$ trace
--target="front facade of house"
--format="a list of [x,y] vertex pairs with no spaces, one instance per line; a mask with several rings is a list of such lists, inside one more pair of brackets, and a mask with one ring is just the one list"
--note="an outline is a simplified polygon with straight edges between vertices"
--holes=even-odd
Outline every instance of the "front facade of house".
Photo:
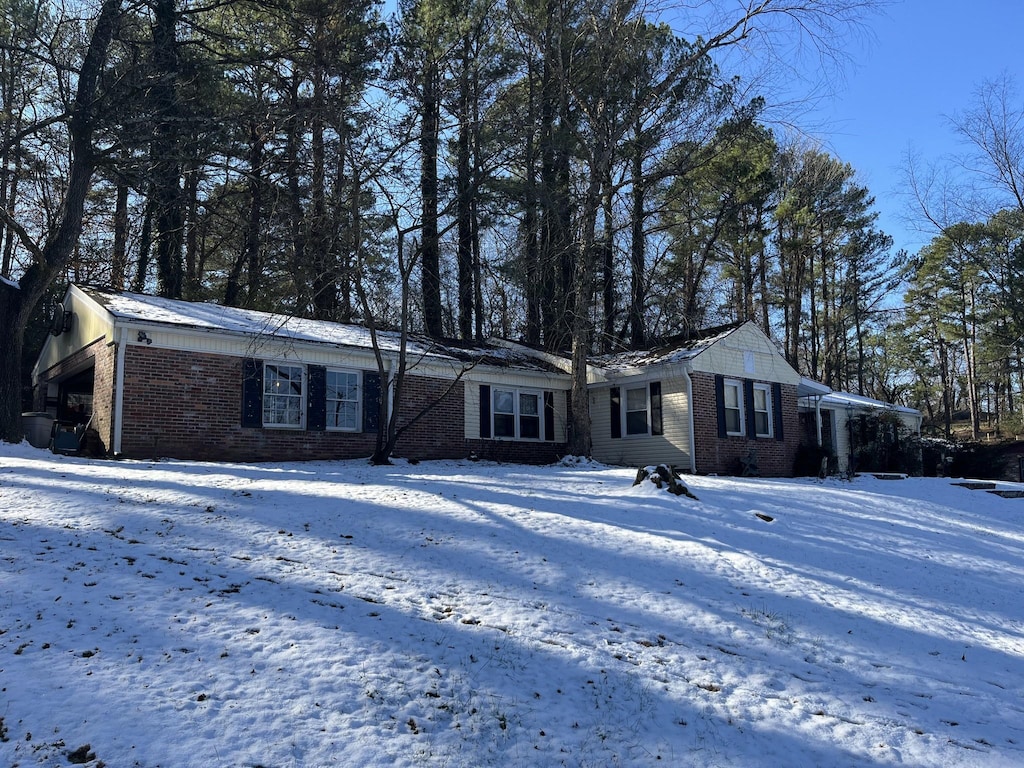
[[[212,305],[183,302],[72,285],[65,297],[63,310],[73,318],[67,329],[48,339],[35,368],[36,407],[64,419],[77,407],[86,407],[97,453],[136,458],[166,457],[242,461],[366,458],[374,451],[379,421],[389,413],[398,358],[398,338],[382,333],[383,380],[367,329]],[[534,361],[516,359],[505,350],[455,350],[411,341],[397,424],[411,424],[399,440],[395,455],[425,459],[478,457],[523,462],[551,462],[564,454],[568,376]],[[487,392],[487,406],[481,409],[481,392]],[[488,413],[486,430],[480,412]]]
[[656,351],[616,354],[595,359],[589,376],[594,458],[608,463],[638,465],[665,462],[690,473],[786,476],[792,474],[799,438],[796,402],[800,378],[771,341],[751,322],[706,331]]
[[[88,412],[92,453],[138,458],[164,457],[240,461],[266,461],[361,458],[373,454],[379,426],[394,407],[400,339],[395,334],[379,333],[380,366],[366,328],[74,285],[66,293],[61,313],[71,321],[55,323],[34,370],[37,409],[71,421]],[[631,466],[665,463],[689,473],[791,476],[802,437],[797,398],[806,410],[811,394],[819,410],[828,388],[801,378],[757,325],[747,322],[704,331],[655,350],[595,357],[587,368],[593,458],[606,463]],[[403,428],[394,456],[422,459],[466,458],[533,463],[552,463],[568,451],[570,364],[566,359],[501,340],[467,347],[417,339],[408,342],[408,368],[401,382],[397,423]],[[842,441],[842,423],[829,424],[825,436]]]

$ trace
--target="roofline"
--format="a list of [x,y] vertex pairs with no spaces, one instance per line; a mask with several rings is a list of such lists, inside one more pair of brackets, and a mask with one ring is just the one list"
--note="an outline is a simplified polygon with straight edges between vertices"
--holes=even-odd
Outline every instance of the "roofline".
[[[332,321],[317,321],[283,313],[229,307],[211,302],[191,302],[181,299],[170,299],[127,291],[118,291],[105,286],[72,284],[68,287],[90,305],[101,311],[110,322],[112,335],[122,328],[144,331],[161,331],[196,337],[218,336],[257,342],[263,338],[269,343],[284,343],[309,349],[330,349],[351,351],[373,356],[375,349],[369,337],[374,331],[362,325]],[[268,321],[264,331],[202,326],[188,322],[142,318],[136,315],[116,312],[90,293],[89,289],[114,296],[123,295],[138,296],[141,300],[157,299],[188,304],[204,304],[226,309],[237,309]],[[512,345],[526,356],[547,362],[555,367],[555,371],[538,370],[510,361],[504,365],[487,359],[489,350],[478,346],[460,346],[460,342],[430,339],[408,334],[405,341],[420,348],[406,349],[412,365],[419,363],[444,369],[475,368],[479,370],[515,372],[519,374],[549,378],[568,372],[554,362],[559,358],[519,345]],[[292,320],[322,322],[329,325],[359,329],[367,334],[367,344],[277,334]],[[376,331],[386,334],[395,347],[380,349],[387,370],[396,367],[399,354],[400,332],[388,329]],[[458,355],[458,351],[467,352],[466,358]]]

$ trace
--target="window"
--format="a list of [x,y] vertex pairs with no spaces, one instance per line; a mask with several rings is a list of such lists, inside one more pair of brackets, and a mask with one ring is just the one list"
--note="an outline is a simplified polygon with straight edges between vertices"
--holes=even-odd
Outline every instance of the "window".
[[263,388],[263,426],[300,428],[302,424],[303,384],[303,367],[266,363],[264,367]]
[[493,407],[493,416],[494,426],[493,433],[495,437],[515,437],[515,391],[495,389],[493,395],[494,400]]
[[647,386],[636,388],[626,389],[625,395],[625,422],[627,435],[645,435],[649,433],[648,422],[648,409]]
[[625,397],[622,396],[622,387],[610,387],[610,407],[611,437],[663,435],[662,387],[660,381],[653,381],[638,387],[625,388]]
[[524,439],[540,439],[541,432],[540,394],[521,392],[519,396],[519,415],[520,437]]
[[355,372],[335,370],[327,370],[326,375],[326,428],[350,431],[358,431],[359,427],[360,404],[359,389],[359,375]]
[[525,439],[540,440],[543,433],[541,392],[510,390],[494,388],[492,392],[492,405],[493,435],[497,438]]
[[740,381],[725,380],[723,389],[724,401],[725,430],[728,435],[744,435],[743,389]]
[[760,437],[772,437],[772,399],[770,390],[768,385],[754,383],[753,388],[753,405],[755,436]]

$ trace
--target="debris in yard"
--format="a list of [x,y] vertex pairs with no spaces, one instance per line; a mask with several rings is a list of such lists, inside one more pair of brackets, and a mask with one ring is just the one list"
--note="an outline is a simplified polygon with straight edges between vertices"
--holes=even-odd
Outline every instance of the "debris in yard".
[[91,752],[91,744],[85,744],[77,749],[68,753],[68,761],[73,764],[84,764],[92,761],[96,759],[95,753]]
[[648,466],[639,468],[633,486],[639,485],[646,480],[650,480],[657,488],[662,488],[675,495],[683,495],[696,500],[696,496],[689,491],[678,472],[673,468],[665,464],[660,464],[656,466]]

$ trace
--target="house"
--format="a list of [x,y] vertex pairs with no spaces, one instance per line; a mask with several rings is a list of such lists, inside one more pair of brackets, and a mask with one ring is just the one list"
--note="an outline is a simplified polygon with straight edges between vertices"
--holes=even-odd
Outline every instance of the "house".
[[[838,471],[843,474],[850,469],[850,458],[858,447],[860,424],[865,418],[884,416],[894,419],[908,434],[920,436],[922,417],[920,410],[845,392],[829,390],[822,385],[805,380],[803,384],[805,393],[800,397],[799,406],[804,432],[809,439],[835,456]],[[824,389],[816,392],[812,391],[815,385]]]
[[[379,333],[382,367],[378,365],[367,328],[203,303],[192,303],[73,284],[67,291],[33,372],[37,408],[67,422],[87,419],[96,453],[137,458],[166,457],[242,461],[337,459],[369,456],[374,450],[378,425],[392,404],[390,383],[398,366],[400,337],[393,333]],[[439,345],[421,338],[408,342],[408,365],[397,423],[410,426],[398,442],[395,455],[426,459],[468,457],[539,463],[552,461],[565,453],[569,376],[542,360],[499,345]]]
[[797,399],[811,391],[770,339],[752,322],[743,322],[698,332],[649,351],[617,353],[593,358],[588,375],[594,458],[611,464],[638,465],[668,463],[685,472],[707,474],[751,474],[791,476],[800,439]]
[[[73,284],[67,291],[35,367],[36,407],[65,423],[88,422],[92,450],[98,454],[138,458],[164,457],[242,461],[337,459],[367,457],[375,448],[378,426],[391,410],[401,337],[384,331],[378,334],[380,366],[367,328],[204,303],[194,303]],[[745,322],[698,332],[652,350],[594,357],[587,369],[594,459],[629,466],[666,463],[688,473],[791,475],[801,437],[797,399],[823,395],[830,390],[800,377],[756,324]],[[567,453],[570,365],[567,359],[499,339],[480,344],[439,343],[418,337],[408,340],[408,365],[397,416],[403,431],[394,455],[422,459],[475,457],[529,463],[548,463]]]

